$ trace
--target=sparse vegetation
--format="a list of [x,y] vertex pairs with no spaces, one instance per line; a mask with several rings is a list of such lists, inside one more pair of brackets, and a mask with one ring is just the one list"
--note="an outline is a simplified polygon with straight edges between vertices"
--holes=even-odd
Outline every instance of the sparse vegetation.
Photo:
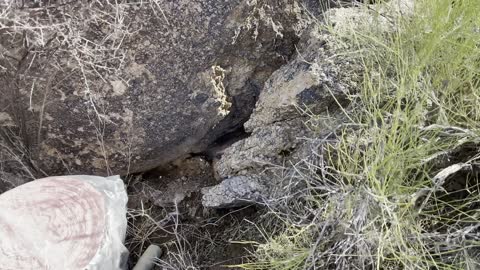
[[[244,263],[229,267],[253,270],[342,269],[480,269],[480,50],[480,2],[476,0],[416,0],[413,13],[379,18],[383,23],[370,22],[367,28],[353,27],[339,31],[330,25],[318,25],[342,42],[354,45],[344,54],[351,54],[364,67],[363,82],[358,92],[348,94],[349,105],[341,109],[348,121],[335,129],[327,138],[311,138],[311,156],[287,168],[280,175],[290,183],[282,189],[281,196],[267,201],[254,222],[232,219],[226,227],[216,213],[211,220],[203,220],[193,224],[183,224],[178,206],[156,212],[147,205],[128,210],[129,227],[126,245],[135,258],[151,243],[162,243],[165,255],[156,264],[162,269],[204,269],[209,256],[226,248],[226,244],[244,244],[252,252]],[[11,37],[11,45],[20,45],[21,50],[13,50],[0,41],[0,82],[16,91],[28,89],[32,99],[43,100],[52,85],[52,79],[40,80],[34,68],[52,69],[52,78],[60,71],[66,75],[83,77],[82,90],[93,111],[91,120],[96,126],[100,146],[104,119],[89,85],[92,80],[116,74],[122,67],[125,56],[122,45],[132,32],[127,22],[126,9],[134,4],[149,5],[163,22],[169,23],[157,1],[90,1],[86,4],[63,3],[61,12],[48,6],[19,7],[15,1],[0,2],[0,35]],[[45,175],[31,160],[24,127],[2,126],[0,120],[0,180],[12,182],[11,172],[12,168],[26,180]],[[1,77],[7,73],[19,75],[15,86]],[[35,66],[35,62],[49,57],[48,67]],[[43,105],[30,104],[32,110],[42,111]],[[44,115],[40,114],[39,126],[41,130]],[[374,14],[373,6],[362,6]],[[86,32],[96,40],[85,39]],[[220,227],[212,231],[206,227]],[[311,115],[313,124],[317,116]]]
[[364,81],[359,93],[351,93],[349,106],[344,109],[351,121],[337,130],[334,138],[318,138],[318,147],[311,149],[317,158],[295,165],[293,176],[302,188],[295,188],[288,197],[270,203],[271,215],[276,217],[282,232],[269,235],[265,242],[258,243],[250,262],[238,266],[244,269],[477,269],[480,265],[479,211],[479,157],[478,146],[480,142],[479,27],[480,2],[473,0],[452,1],[448,0],[428,1],[415,1],[415,9],[412,15],[386,18],[395,26],[390,30],[375,31],[374,27],[386,27],[381,23],[371,25],[369,31],[353,27],[346,32],[336,33],[341,40],[356,44],[353,53],[358,52],[365,70]]

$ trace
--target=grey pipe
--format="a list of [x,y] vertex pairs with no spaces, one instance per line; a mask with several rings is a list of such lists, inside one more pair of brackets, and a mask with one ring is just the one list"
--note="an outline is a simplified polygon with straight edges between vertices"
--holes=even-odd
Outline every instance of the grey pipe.
[[155,245],[150,245],[143,254],[138,261],[136,265],[133,269],[134,270],[150,270],[154,267],[155,263],[155,259],[157,259],[162,255],[162,251],[161,248]]

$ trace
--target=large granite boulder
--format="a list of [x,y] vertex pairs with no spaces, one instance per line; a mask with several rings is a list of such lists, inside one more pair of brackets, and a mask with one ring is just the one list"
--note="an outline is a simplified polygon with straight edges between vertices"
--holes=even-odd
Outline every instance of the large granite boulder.
[[271,73],[287,62],[295,50],[295,45],[310,21],[309,16],[302,8],[317,1],[297,0],[263,1],[245,0],[218,1],[214,0],[193,0],[119,1],[116,5],[111,1],[102,1],[48,4],[37,0],[30,6],[6,8],[0,20],[0,83],[1,87],[0,114],[0,128],[6,133],[13,133],[29,154],[28,159],[36,170],[45,174],[84,173],[108,174],[144,171],[191,153],[202,152],[218,138],[241,127],[248,118],[264,84]]

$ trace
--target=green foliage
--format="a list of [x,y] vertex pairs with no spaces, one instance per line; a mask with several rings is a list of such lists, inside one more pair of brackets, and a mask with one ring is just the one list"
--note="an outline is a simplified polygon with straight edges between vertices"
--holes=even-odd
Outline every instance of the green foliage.
[[238,266],[243,269],[254,269],[258,270],[267,269],[283,269],[288,270],[301,269],[305,267],[305,263],[310,253],[308,246],[309,243],[312,239],[311,231],[309,227],[303,228],[298,228],[292,227],[287,229],[284,233],[276,237],[271,238],[267,240],[267,243],[259,245],[257,251],[256,249],[257,262],[248,263]]
[[[311,171],[302,175],[310,188],[302,194],[296,193],[288,200],[303,202],[303,207],[286,210],[273,209],[290,228],[260,244],[251,262],[240,266],[246,269],[478,269],[480,265],[479,211],[480,189],[478,178],[480,131],[480,0],[417,0],[413,14],[392,16],[370,29],[353,28],[346,33],[335,33],[358,46],[354,49],[368,51],[361,60],[365,69],[364,82],[358,93],[352,94],[350,107],[344,108],[352,122],[345,125],[337,142],[324,146],[325,165],[305,167]],[[296,215],[303,216],[307,210],[311,215],[309,227],[298,223]],[[383,31],[374,31],[379,26]]]

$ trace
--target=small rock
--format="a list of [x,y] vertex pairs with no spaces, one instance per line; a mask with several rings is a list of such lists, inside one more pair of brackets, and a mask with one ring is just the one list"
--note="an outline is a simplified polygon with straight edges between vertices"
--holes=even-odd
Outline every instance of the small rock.
[[203,198],[202,199],[202,203],[205,207],[214,208],[229,208],[242,206],[261,201],[263,192],[265,188],[258,180],[256,177],[246,176],[237,176],[225,180],[221,183],[215,186],[202,189]]

